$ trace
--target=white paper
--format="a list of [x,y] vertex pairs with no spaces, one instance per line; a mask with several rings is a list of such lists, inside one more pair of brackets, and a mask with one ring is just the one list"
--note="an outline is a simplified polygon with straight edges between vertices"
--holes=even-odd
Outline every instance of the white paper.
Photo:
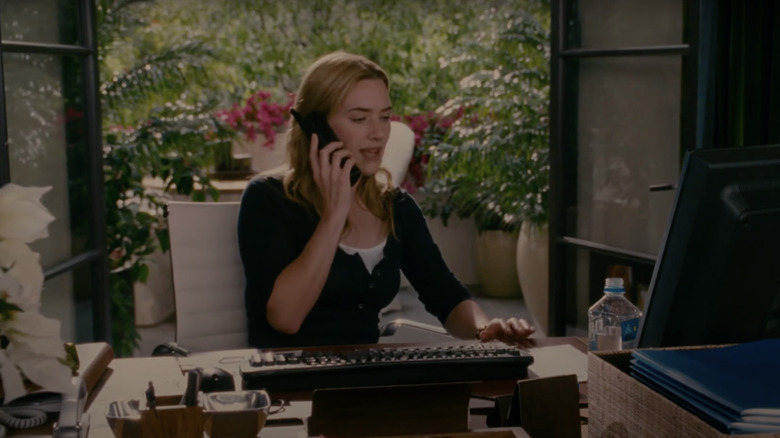
[[587,355],[571,345],[566,344],[564,345],[550,346],[530,348],[529,351],[534,358],[534,362],[528,369],[539,377],[547,377],[574,374],[577,375],[578,382],[587,382]]
[[224,369],[229,372],[234,373],[239,373],[239,365],[241,361],[246,360],[250,357],[253,351],[244,349],[245,350],[230,350],[214,352],[210,352],[194,353],[186,357],[177,357],[180,369],[184,372],[199,367],[203,368],[210,367],[216,367]]

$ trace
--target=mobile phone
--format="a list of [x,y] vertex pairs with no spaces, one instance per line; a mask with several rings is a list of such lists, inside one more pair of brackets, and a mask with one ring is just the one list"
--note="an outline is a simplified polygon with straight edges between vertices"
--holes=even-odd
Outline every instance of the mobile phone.
[[[327,122],[325,114],[320,112],[313,112],[304,117],[294,109],[289,109],[291,113],[304,132],[309,138],[316,133],[318,137],[318,148],[321,149],[330,143],[339,140]],[[361,174],[358,166],[353,166],[350,172],[350,182],[352,186],[357,182]]]

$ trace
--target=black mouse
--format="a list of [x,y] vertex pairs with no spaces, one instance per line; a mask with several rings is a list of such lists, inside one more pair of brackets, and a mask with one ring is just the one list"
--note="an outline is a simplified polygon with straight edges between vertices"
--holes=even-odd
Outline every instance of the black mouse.
[[200,391],[205,393],[216,392],[235,391],[235,384],[233,375],[224,369],[215,367],[200,368]]

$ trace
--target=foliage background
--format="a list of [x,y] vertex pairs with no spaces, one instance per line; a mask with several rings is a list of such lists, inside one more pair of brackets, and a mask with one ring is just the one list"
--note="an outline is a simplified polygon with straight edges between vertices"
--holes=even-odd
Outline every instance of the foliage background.
[[426,198],[423,206],[427,213],[445,220],[453,213],[474,219],[479,231],[490,230],[517,231],[523,222],[541,225],[546,223],[549,183],[548,138],[549,72],[549,16],[542,7],[501,11],[493,9],[484,12],[478,21],[505,24],[478,33],[473,41],[455,49],[456,53],[448,62],[469,66],[472,71],[459,82],[460,88],[440,109],[445,115],[459,110],[463,113],[453,125],[447,136],[432,149],[427,170],[430,176],[427,187],[434,195]]
[[393,84],[392,97],[395,113],[406,114],[435,109],[457,91],[459,79],[468,72],[470,66],[456,65],[443,69],[441,63],[459,47],[473,41],[478,33],[501,24],[481,21],[482,11],[490,9],[504,11],[524,7],[526,0],[471,2],[473,1],[403,0],[391,2],[371,0],[227,0],[216,2],[206,0],[159,0],[137,2],[133,7],[133,20],[136,24],[126,36],[132,43],[108,53],[104,67],[110,72],[121,71],[145,53],[159,53],[167,48],[200,42],[219,54],[216,58],[200,65],[210,78],[209,85],[193,84],[189,88],[190,98],[196,100],[206,95],[219,97],[225,103],[242,99],[260,88],[272,91],[280,98],[295,90],[303,71],[314,58],[331,51],[341,49],[362,54],[376,61],[388,71]]
[[[506,62],[506,71],[525,70],[525,57],[516,58],[518,42],[495,37],[502,32],[511,34],[519,11],[527,12],[536,25],[549,28],[549,0],[425,0],[286,0],[98,0],[99,49],[106,171],[108,231],[112,266],[111,289],[115,348],[120,355],[130,355],[137,341],[132,319],[132,283],[146,280],[149,270],[144,258],[159,248],[167,250],[163,195],[150,190],[141,182],[146,175],[161,178],[165,187],[198,199],[217,196],[207,173],[217,150],[234,136],[213,115],[261,90],[269,91],[278,103],[295,90],[306,67],[318,56],[338,49],[362,54],[380,63],[390,76],[393,112],[411,124],[416,134],[417,185],[423,185],[421,170],[440,145],[453,151],[476,148],[475,135],[449,135],[454,119],[440,111],[461,104],[472,108],[474,117],[493,117],[477,109],[491,85],[485,82],[483,87],[463,87],[464,78],[501,67],[496,64]],[[447,211],[472,216],[476,210],[465,210],[449,201],[458,197],[445,196],[445,203],[428,210],[434,215]],[[500,123],[512,123],[516,113],[498,111]],[[457,185],[438,186],[439,192],[454,194]],[[428,185],[436,184],[437,174],[428,170]],[[536,56],[530,69],[545,69]],[[436,168],[446,175],[445,161],[439,159]],[[522,88],[506,88],[506,93],[524,93]],[[450,181],[465,177],[449,175]]]

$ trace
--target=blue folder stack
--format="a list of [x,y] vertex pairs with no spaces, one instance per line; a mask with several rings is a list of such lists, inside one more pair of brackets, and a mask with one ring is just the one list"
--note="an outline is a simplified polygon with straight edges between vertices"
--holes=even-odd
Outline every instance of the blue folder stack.
[[693,413],[723,432],[735,434],[748,433],[780,432],[780,339],[768,339],[724,347],[700,349],[662,350],[637,350],[632,353],[631,372],[634,377]]

